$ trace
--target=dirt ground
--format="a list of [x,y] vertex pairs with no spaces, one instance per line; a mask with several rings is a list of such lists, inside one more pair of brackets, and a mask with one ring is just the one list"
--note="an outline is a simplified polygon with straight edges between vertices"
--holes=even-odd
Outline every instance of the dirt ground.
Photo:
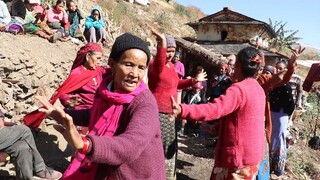
[[[179,150],[178,150],[177,173],[177,180],[200,180],[209,179],[212,169],[214,163],[215,145],[216,140],[212,138],[208,138],[179,136],[178,141]],[[34,134],[39,151],[42,155],[47,165],[62,172],[66,169],[70,161],[72,151],[62,136],[58,132],[53,129],[52,125],[43,125],[40,133]],[[319,168],[320,156],[319,150],[313,150],[307,146],[307,141],[299,139],[288,151],[287,167],[287,174],[290,179],[320,180],[320,176],[316,173]],[[10,164],[4,167],[0,167],[0,179],[7,180],[15,179],[14,165]],[[295,128],[301,128],[301,122],[296,122]],[[313,175],[309,177],[305,172],[308,172]]]

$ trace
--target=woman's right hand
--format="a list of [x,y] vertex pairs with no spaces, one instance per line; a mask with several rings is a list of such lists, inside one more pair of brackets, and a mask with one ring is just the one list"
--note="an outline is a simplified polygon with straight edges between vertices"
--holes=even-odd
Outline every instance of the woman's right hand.
[[61,125],[54,125],[54,128],[62,134],[67,141],[73,148],[77,150],[81,150],[83,148],[84,144],[81,136],[73,123],[73,121],[72,117],[65,113],[63,109],[62,108],[58,106],[54,106],[48,101],[46,97],[42,96],[37,96],[36,98],[46,107],[44,108],[40,108],[39,111],[44,113],[48,115],[47,116],[51,117],[59,123]]

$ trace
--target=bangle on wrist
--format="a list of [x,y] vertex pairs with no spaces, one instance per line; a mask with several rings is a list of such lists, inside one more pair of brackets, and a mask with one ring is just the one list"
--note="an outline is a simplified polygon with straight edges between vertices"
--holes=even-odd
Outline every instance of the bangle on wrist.
[[88,150],[89,144],[89,140],[85,137],[87,136],[81,136],[83,141],[83,147],[80,151],[79,149],[79,153],[84,154],[86,154]]

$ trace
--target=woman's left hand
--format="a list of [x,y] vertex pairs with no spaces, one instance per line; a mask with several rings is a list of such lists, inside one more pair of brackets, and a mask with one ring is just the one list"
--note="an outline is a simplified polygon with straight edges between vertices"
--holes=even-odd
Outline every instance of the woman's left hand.
[[201,72],[196,75],[195,80],[196,82],[205,81],[207,80],[207,74],[203,69]]
[[40,112],[44,112],[47,116],[51,117],[59,123],[61,125],[54,125],[54,128],[62,134],[67,141],[73,148],[77,150],[81,150],[83,148],[84,144],[82,139],[74,124],[73,125],[73,121],[72,117],[65,113],[63,109],[62,108],[58,106],[54,106],[48,101],[46,97],[40,96],[35,97],[46,107],[44,108],[40,108],[39,110]]

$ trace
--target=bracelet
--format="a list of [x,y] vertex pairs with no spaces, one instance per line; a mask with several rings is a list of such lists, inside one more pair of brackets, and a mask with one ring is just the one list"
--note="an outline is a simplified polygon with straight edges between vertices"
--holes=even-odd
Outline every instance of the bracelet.
[[80,151],[79,149],[79,153],[84,154],[86,154],[89,146],[89,140],[85,137],[87,136],[82,136],[83,143],[83,147]]

